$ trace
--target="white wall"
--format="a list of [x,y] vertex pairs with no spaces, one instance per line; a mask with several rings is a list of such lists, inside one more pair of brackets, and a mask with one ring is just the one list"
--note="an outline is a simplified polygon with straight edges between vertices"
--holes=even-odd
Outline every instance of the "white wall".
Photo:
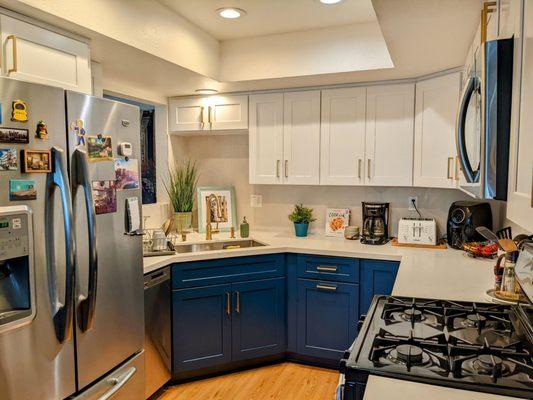
[[394,67],[378,23],[373,21],[365,24],[349,25],[337,27],[228,40],[221,43],[221,58],[220,81],[240,81],[333,73],[390,68]]
[[[206,76],[216,78],[219,70],[219,42],[214,38],[176,13],[155,1],[139,0],[6,0],[7,6],[24,4],[90,30],[101,34]],[[39,19],[46,19],[44,15]]]
[[[458,190],[444,189],[369,187],[254,185],[248,184],[248,135],[228,136],[181,137],[171,136],[172,147],[178,158],[190,157],[199,161],[200,171],[200,186],[223,185],[234,186],[236,191],[237,211],[239,221],[245,215],[251,224],[251,229],[291,230],[292,226],[287,217],[295,203],[302,202],[314,209],[317,221],[311,224],[311,231],[320,232],[324,230],[326,207],[349,207],[352,212],[352,224],[361,225],[361,201],[391,202],[391,216],[390,233],[394,235],[397,231],[397,223],[400,217],[417,215],[408,209],[408,196],[418,196],[419,208],[424,217],[432,217],[436,219],[440,233],[444,235],[448,209],[451,203],[458,200],[470,200],[468,196]],[[503,217],[500,203],[494,202],[492,204],[495,224],[499,228]],[[260,194],[263,198],[263,208],[250,208],[250,194]]]

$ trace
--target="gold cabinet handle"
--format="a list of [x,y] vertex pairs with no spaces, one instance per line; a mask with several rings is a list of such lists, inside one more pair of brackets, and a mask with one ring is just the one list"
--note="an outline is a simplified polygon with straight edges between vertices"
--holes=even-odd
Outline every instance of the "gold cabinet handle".
[[205,118],[204,115],[204,111],[205,107],[202,106],[201,108],[200,121],[200,127],[203,131],[205,125],[204,118]]
[[358,160],[358,178],[361,179],[361,174],[362,160],[360,157]]
[[17,53],[17,39],[15,35],[9,35],[6,40],[12,40],[12,49],[13,61],[12,68],[8,70],[8,75],[14,72],[17,72],[18,68],[18,64],[17,59],[18,58]]
[[459,156],[456,156],[455,161],[455,180],[458,181],[459,181],[460,167],[460,165]]
[[285,178],[288,178],[288,160],[285,160],[284,172]]
[[239,291],[235,291],[236,299],[236,304],[235,309],[236,313],[240,313],[240,295]]
[[208,106],[208,122],[210,126],[210,129],[212,129],[212,107],[210,106]]
[[447,160],[447,179],[453,179],[453,175],[452,175],[450,166],[450,162],[451,160],[453,166],[454,158],[452,157],[448,157]]
[[367,159],[367,175],[368,179],[371,179],[371,159]]
[[280,176],[280,160],[277,160],[276,163],[276,178],[279,178]]
[[231,295],[229,291],[227,291],[226,294],[226,314],[229,316],[231,312]]
[[316,286],[317,289],[331,291],[335,291],[337,290],[337,286],[332,285],[318,284]]
[[326,272],[337,272],[338,268],[337,266],[330,266],[318,265],[316,268],[317,271]]

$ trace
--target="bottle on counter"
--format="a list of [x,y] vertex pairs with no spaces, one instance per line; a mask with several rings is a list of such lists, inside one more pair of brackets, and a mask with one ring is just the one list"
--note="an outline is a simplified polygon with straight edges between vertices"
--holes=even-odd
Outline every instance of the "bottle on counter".
[[502,280],[502,286],[501,290],[504,292],[517,293],[517,284],[515,276],[515,267],[519,252],[517,250],[512,252],[507,252],[505,255],[505,263]]
[[249,225],[246,219],[246,217],[244,217],[243,221],[240,225],[240,236],[243,238],[248,238],[249,236]]
[[494,290],[499,291],[503,290],[502,289],[502,283],[504,271],[504,267],[502,264],[503,261],[506,253],[502,253],[498,258],[495,267],[494,265],[494,269],[495,281]]

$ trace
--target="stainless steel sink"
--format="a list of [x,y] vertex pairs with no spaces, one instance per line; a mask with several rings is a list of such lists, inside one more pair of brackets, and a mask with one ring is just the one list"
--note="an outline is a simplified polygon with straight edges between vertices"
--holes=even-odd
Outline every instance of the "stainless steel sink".
[[258,247],[266,246],[266,244],[253,240],[235,240],[231,241],[227,241],[213,242],[193,244],[180,244],[175,246],[176,253],[190,253],[207,251],[226,250],[245,248]]

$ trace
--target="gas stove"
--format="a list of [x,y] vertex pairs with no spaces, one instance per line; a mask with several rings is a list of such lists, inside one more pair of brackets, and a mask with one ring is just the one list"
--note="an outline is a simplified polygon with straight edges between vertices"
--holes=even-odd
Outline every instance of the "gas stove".
[[533,399],[533,317],[532,306],[513,306],[385,296],[376,296],[360,328],[357,340],[341,361],[341,372],[345,374],[344,400],[362,400],[368,374],[464,389]]

